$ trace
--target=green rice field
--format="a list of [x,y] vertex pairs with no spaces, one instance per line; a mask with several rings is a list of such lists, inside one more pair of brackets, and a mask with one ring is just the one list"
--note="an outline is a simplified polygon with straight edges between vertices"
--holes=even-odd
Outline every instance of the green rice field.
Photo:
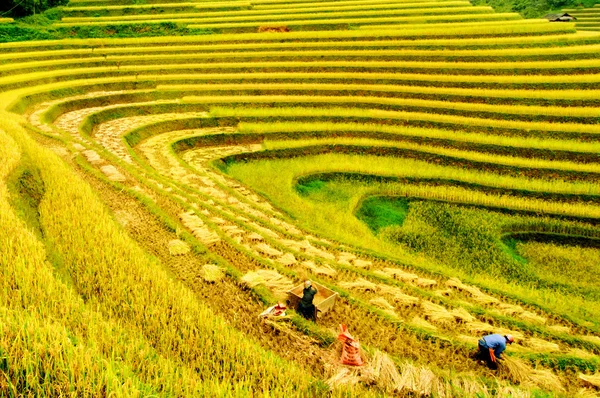
[[[196,35],[123,38],[77,38],[0,44],[0,397],[48,396],[183,397],[598,397],[600,391],[600,34],[593,26],[600,7],[564,10],[577,17],[576,23],[553,23],[455,0],[258,0],[254,1],[72,0],[52,29],[105,29],[116,34],[125,27],[168,24],[204,33]],[[289,299],[288,291],[308,279],[338,294],[334,307],[311,323],[290,307],[283,321],[258,317],[266,308]],[[479,338],[492,332],[515,336],[496,371],[473,359]],[[341,323],[359,340],[366,366],[355,368],[340,364],[341,344],[337,339]],[[14,24],[11,18],[0,18],[0,24]]]

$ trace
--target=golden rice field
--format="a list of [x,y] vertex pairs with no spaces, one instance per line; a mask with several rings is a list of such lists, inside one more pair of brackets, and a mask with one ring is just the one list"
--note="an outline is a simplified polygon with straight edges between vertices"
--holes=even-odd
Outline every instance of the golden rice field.
[[[595,9],[581,10],[576,24],[523,19],[518,15],[454,0],[324,0],[186,1],[75,0],[69,3],[56,27],[107,26],[116,31],[127,24],[172,22],[213,33],[196,36],[59,40],[0,44],[0,396],[188,396],[361,397],[368,396],[479,397],[598,397],[600,390],[600,33],[592,30]],[[286,291],[308,278],[340,294],[335,307],[312,324],[291,310],[282,322],[260,320],[257,314],[286,297]],[[488,333],[512,334],[516,339],[496,372],[473,359],[479,338]],[[339,324],[359,338],[367,366],[356,370],[340,365]]]

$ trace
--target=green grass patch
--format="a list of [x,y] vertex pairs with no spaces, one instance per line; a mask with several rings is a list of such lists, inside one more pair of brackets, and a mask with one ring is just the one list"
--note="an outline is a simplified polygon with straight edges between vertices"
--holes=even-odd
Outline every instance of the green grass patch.
[[408,215],[409,207],[409,201],[405,198],[398,198],[378,196],[370,197],[363,200],[356,212],[356,216],[368,225],[371,230],[375,233],[379,232],[382,228],[394,225],[401,226]]

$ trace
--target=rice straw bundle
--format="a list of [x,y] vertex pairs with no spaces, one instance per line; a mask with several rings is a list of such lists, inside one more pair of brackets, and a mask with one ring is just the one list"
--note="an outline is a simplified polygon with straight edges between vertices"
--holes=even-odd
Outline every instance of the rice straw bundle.
[[126,181],[126,177],[120,172],[119,172],[115,166],[111,165],[105,165],[100,167],[100,170],[106,175],[109,180],[121,182]]
[[294,265],[298,262],[292,253],[285,253],[285,254],[277,259],[278,262],[284,265],[289,266]]
[[390,267],[377,271],[377,272],[382,274],[385,276],[399,280],[406,281],[412,281],[417,279],[418,275],[411,273],[406,272],[399,268],[388,268]]
[[466,323],[476,321],[476,318],[463,308],[459,307],[454,309],[450,312],[455,318],[461,322]]
[[411,325],[420,328],[424,329],[437,330],[438,328],[426,320],[420,317],[416,316],[410,322]]
[[397,315],[395,311],[395,307],[390,304],[385,298],[381,297],[378,297],[370,300],[369,299],[369,303],[381,309],[388,314],[393,316],[397,316]]
[[186,254],[190,252],[190,248],[188,244],[178,239],[173,240],[169,241],[168,246],[168,247],[170,254],[174,256]]
[[206,264],[201,268],[200,275],[205,281],[210,282],[216,282],[224,277],[224,273],[222,269],[218,266],[213,264]]
[[455,322],[455,317],[444,307],[433,303],[428,301],[423,301],[422,304],[423,310],[425,314],[425,318],[432,321],[436,323],[444,323],[446,324]]
[[525,311],[519,315],[519,317],[527,321],[529,321],[533,323],[545,324],[547,320],[546,319],[546,318],[540,316],[532,312],[528,311]]
[[[406,363],[401,366],[401,375],[403,382],[403,387],[419,395],[430,396],[435,386],[439,381],[436,375],[430,370],[422,366],[418,367],[410,363]],[[436,388],[437,391],[440,388]]]
[[378,286],[374,283],[362,278],[358,278],[356,281],[352,282],[342,282],[341,281],[340,286],[348,289],[352,289],[366,292],[370,291],[372,292],[376,292]]
[[437,281],[432,279],[422,278],[418,278],[412,282],[418,286],[426,288],[435,286],[436,284],[437,286]]
[[314,261],[308,260],[301,263],[303,266],[309,269],[314,273],[318,275],[320,274],[325,275],[332,276],[336,275],[337,271],[331,267],[327,265],[318,265],[313,262]]
[[331,253],[327,251],[317,248],[313,246],[310,246],[310,247],[306,249],[306,253],[313,256],[318,257],[329,260],[335,260],[335,256]]
[[519,359],[505,356],[500,362],[499,370],[507,379],[516,384],[521,384],[535,386],[544,389],[557,392],[565,390],[559,378],[549,370],[545,369],[534,369]]
[[260,243],[255,246],[255,249],[260,253],[268,256],[275,257],[281,256],[283,253],[280,251],[272,247],[265,243]]
[[524,312],[525,311],[521,306],[504,303],[498,303],[498,304],[495,308],[499,309],[503,314],[507,315],[511,315],[520,314]]
[[587,388],[583,388],[579,390],[575,396],[577,398],[598,398],[600,397],[600,393],[591,389]]
[[400,288],[390,286],[382,284],[379,284],[378,287],[380,293],[385,294],[391,296],[392,299],[397,305],[408,306],[416,305],[420,300],[416,297],[405,294],[403,292]]
[[597,374],[589,375],[579,374],[579,378],[589,385],[597,388],[600,389],[600,373],[595,373]]
[[484,333],[490,332],[494,330],[494,327],[490,324],[478,321],[472,321],[474,322],[469,322],[465,325],[467,329],[468,330],[473,333],[476,334],[480,335]]
[[368,362],[368,364],[372,372],[373,378],[377,386],[382,390],[389,393],[393,393],[402,389],[402,378],[395,364],[388,355],[378,350],[376,350]]
[[352,262],[352,264],[356,267],[364,269],[370,269],[373,264],[371,261],[358,259],[354,259]]
[[567,326],[559,325],[552,325],[547,327],[549,328],[549,329],[554,331],[567,334],[570,333],[571,329]]
[[244,275],[241,279],[247,286],[252,287],[262,284],[270,289],[277,294],[284,294],[294,286],[291,280],[283,276],[274,270],[268,270],[260,269],[255,271],[251,271]]
[[464,292],[469,293],[474,300],[483,304],[492,304],[499,303],[499,300],[491,296],[484,293],[478,288],[471,286],[465,284],[457,278],[450,278],[446,283],[447,286]]
[[335,374],[328,379],[327,383],[332,390],[341,386],[354,386],[360,382],[360,377],[356,374],[357,372],[356,370],[345,367],[340,367]]
[[522,342],[524,345],[536,351],[547,352],[559,351],[560,349],[559,345],[545,340],[534,338],[528,338]]
[[524,363],[522,360],[504,356],[501,360],[499,364],[499,372],[507,379],[513,383],[520,384],[527,381],[533,369]]
[[556,392],[564,392],[565,389],[559,378],[554,373],[547,369],[534,369],[532,373],[529,378],[529,382],[534,385],[543,389]]

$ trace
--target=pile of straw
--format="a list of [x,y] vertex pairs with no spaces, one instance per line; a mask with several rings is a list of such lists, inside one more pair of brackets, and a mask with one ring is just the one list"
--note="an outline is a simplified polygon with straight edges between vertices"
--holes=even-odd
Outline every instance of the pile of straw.
[[465,325],[467,329],[468,330],[472,333],[475,334],[482,335],[485,333],[495,330],[495,328],[491,325],[490,324],[478,321],[472,321],[474,322],[469,322]]
[[292,253],[287,253],[277,259],[278,262],[284,265],[289,266],[294,265],[298,262]]
[[371,261],[358,259],[354,259],[352,262],[352,264],[356,267],[364,269],[369,269],[371,268],[373,264]]
[[98,153],[93,150],[86,150],[82,153],[88,162],[93,165],[97,165],[103,163],[103,159],[98,155]]
[[425,367],[419,367],[406,362],[398,368],[392,359],[386,354],[378,350],[371,355],[365,352],[365,365],[361,367],[347,367],[340,365],[334,367],[329,371],[332,375],[327,382],[331,389],[343,386],[354,386],[360,383],[370,386],[374,386],[386,395],[430,396],[433,392],[440,396],[445,393],[446,387],[439,377]]
[[314,273],[318,275],[320,274],[330,276],[335,276],[337,272],[337,271],[328,265],[318,265],[312,261],[308,260],[303,262],[300,264],[309,269]]
[[499,300],[491,296],[484,293],[479,289],[473,286],[470,286],[465,284],[457,278],[450,278],[446,283],[447,286],[467,293],[471,295],[474,300],[483,304],[495,304],[499,303]]
[[425,319],[430,320],[436,323],[451,324],[455,323],[455,316],[451,313],[444,307],[433,303],[429,301],[422,301],[422,307],[425,314]]
[[600,389],[600,373],[595,373],[597,374],[589,375],[579,374],[579,376],[578,377],[588,385],[592,386],[596,388]]
[[564,392],[565,390],[559,378],[549,370],[545,369],[534,369],[520,359],[505,356],[499,363],[499,371],[502,375],[513,383],[528,386],[533,386],[552,391],[559,392]]
[[329,260],[335,260],[335,256],[331,253],[321,249],[319,249],[313,246],[310,246],[310,247],[306,249],[306,253],[313,256],[318,257]]
[[548,326],[548,328],[554,331],[567,334],[571,332],[571,331],[570,327],[556,324],[558,325],[554,325]]
[[419,328],[433,330],[437,330],[437,327],[432,324],[426,320],[420,317],[416,316],[410,322],[411,325]]
[[528,338],[522,342],[527,347],[539,352],[549,352],[560,351],[560,348],[558,344],[554,343],[544,340],[536,338]]
[[126,177],[116,169],[116,167],[112,165],[103,165],[105,166],[101,166],[100,170],[106,175],[109,180],[113,181],[117,181],[121,182],[126,181]]
[[362,278],[358,278],[355,282],[340,282],[340,286],[345,288],[367,292],[377,292],[377,285],[374,283]]
[[355,260],[357,258],[354,254],[346,252],[343,252],[338,254],[337,259],[338,263],[349,266],[350,264],[351,266],[351,261]]
[[476,318],[463,308],[459,307],[454,309],[450,312],[457,320],[463,323],[467,323],[476,321]]
[[525,311],[521,306],[504,303],[498,303],[498,304],[495,308],[499,309],[503,314],[513,316],[516,314],[520,314],[524,312]]
[[407,281],[413,281],[417,279],[418,275],[406,272],[398,268],[385,268],[374,272],[383,276],[393,278],[398,280]]
[[417,297],[411,296],[403,293],[403,291],[399,288],[386,285],[380,283],[378,286],[380,293],[385,294],[391,297],[395,304],[403,306],[412,306],[418,304],[419,300]]
[[193,211],[189,211],[180,214],[179,216],[184,225],[191,230],[193,235],[205,245],[210,246],[219,242],[220,242],[220,238],[218,235],[207,228],[204,223],[199,217],[195,215]]
[[418,278],[412,282],[418,286],[426,288],[435,286],[436,284],[437,286],[437,281],[432,279],[422,278]]
[[212,264],[206,264],[201,268],[200,273],[200,277],[204,279],[205,281],[213,283],[223,278],[224,276],[224,272],[219,266]]
[[178,239],[173,240],[169,241],[168,246],[169,251],[171,255],[175,256],[178,255],[182,255],[186,254],[190,252],[190,248],[188,244]]
[[255,248],[258,252],[268,256],[275,257],[281,256],[283,253],[280,251],[272,247],[265,243],[260,243],[255,246]]
[[378,297],[373,299],[369,300],[369,303],[381,309],[388,314],[393,316],[397,316],[396,312],[395,311],[395,307],[388,302],[385,298],[381,297]]
[[524,311],[518,316],[521,318],[527,321],[534,323],[545,324],[547,320],[547,319],[529,311]]
[[262,284],[272,290],[274,293],[283,295],[294,286],[291,280],[283,276],[274,270],[257,270],[255,271],[250,271],[241,278],[241,281],[250,287],[254,287],[260,284]]

